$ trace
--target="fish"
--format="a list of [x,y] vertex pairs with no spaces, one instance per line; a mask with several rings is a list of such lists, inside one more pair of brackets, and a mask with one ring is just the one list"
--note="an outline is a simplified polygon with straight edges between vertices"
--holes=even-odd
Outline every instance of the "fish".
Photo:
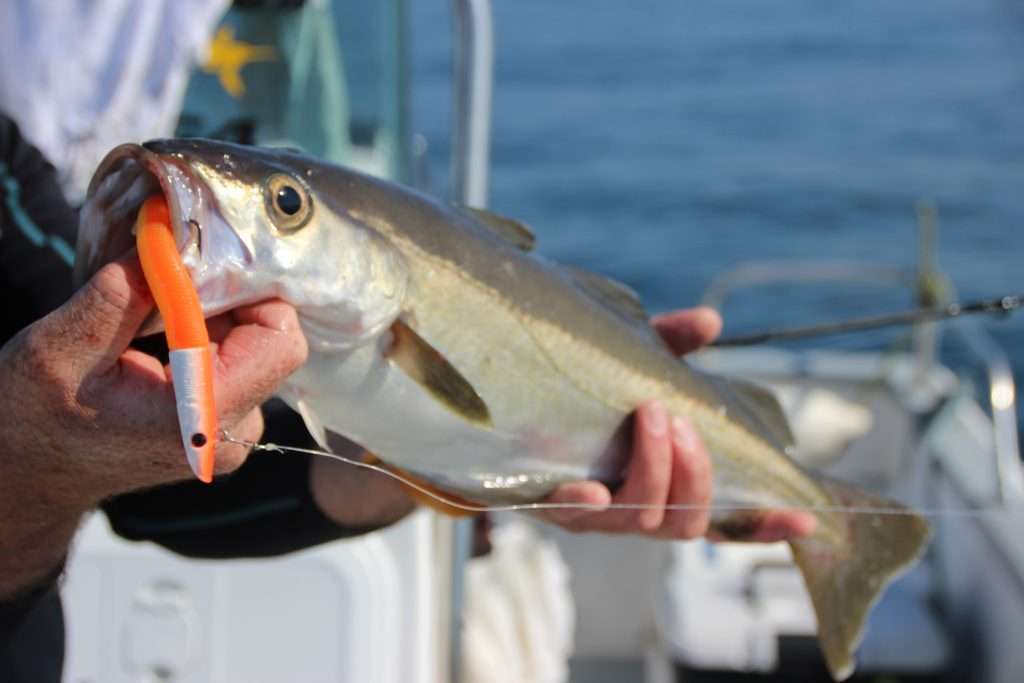
[[[790,456],[794,441],[778,401],[764,387],[703,372],[676,358],[653,330],[639,297],[629,287],[599,274],[556,263],[536,254],[533,235],[521,222],[480,209],[455,205],[414,190],[286,149],[255,148],[199,139],[170,139],[115,147],[96,169],[82,213],[75,268],[78,284],[132,246],[130,230],[141,202],[159,192],[167,198],[176,242],[207,316],[273,297],[295,306],[310,350],[307,362],[283,383],[278,394],[302,416],[311,434],[326,449],[337,434],[362,446],[389,466],[447,494],[485,505],[540,501],[562,483],[585,480],[620,483],[629,458],[633,413],[652,398],[692,422],[711,454],[713,473],[712,528],[729,539],[743,536],[760,509],[797,508],[813,510],[818,522],[812,535],[788,542],[816,613],[821,651],[835,680],[851,676],[869,612],[889,583],[917,561],[931,536],[927,520],[900,504],[804,470]],[[159,331],[156,318],[142,332]]]

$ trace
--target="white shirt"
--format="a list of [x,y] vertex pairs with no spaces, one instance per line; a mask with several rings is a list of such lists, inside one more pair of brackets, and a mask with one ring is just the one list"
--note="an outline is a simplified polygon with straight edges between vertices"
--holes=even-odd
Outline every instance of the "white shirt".
[[17,121],[24,136],[40,149],[57,168],[66,194],[72,202],[80,200],[99,161],[114,145],[173,134],[192,67],[203,60],[213,30],[229,6],[231,0],[79,0],[75,2],[40,2],[36,0],[5,0],[0,3],[0,109]]

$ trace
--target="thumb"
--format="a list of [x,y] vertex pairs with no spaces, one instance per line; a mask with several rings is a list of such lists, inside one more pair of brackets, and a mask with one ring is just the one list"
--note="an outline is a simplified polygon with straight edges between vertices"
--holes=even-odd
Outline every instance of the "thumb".
[[91,371],[104,371],[113,366],[131,342],[153,308],[153,302],[134,248],[117,260],[105,265],[63,305],[42,321],[44,329],[40,331],[50,337],[57,347],[72,356],[82,376]]

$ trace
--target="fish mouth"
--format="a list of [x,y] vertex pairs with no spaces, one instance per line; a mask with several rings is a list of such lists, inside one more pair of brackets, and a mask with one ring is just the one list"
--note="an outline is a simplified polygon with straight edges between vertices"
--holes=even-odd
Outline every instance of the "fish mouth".
[[[210,317],[232,307],[216,289],[218,284],[212,277],[203,277],[210,263],[204,256],[209,250],[212,231],[225,225],[214,194],[183,155],[161,150],[158,142],[141,144],[126,144],[113,149],[99,165],[91,181],[81,215],[74,271],[74,285],[79,287],[104,265],[120,257],[135,247],[135,222],[142,202],[155,195],[163,195],[170,209],[172,232],[183,261],[197,287],[205,316]],[[138,337],[162,331],[163,322],[155,311],[141,328]]]

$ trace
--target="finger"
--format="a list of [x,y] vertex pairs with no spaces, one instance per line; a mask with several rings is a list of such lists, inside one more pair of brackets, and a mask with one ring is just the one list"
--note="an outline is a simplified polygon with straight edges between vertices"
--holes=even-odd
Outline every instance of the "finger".
[[[140,458],[138,452],[130,452],[130,458],[119,460],[110,474],[110,478],[116,478],[119,489],[126,492],[132,490],[164,483],[192,479],[193,475],[179,441],[169,439],[161,443],[173,444],[170,448],[152,449],[146,452],[146,458]],[[246,461],[251,449],[247,445],[223,442],[218,442],[215,460],[215,473],[219,475],[236,470]],[[246,441],[257,442],[263,431],[263,419],[259,408],[255,408],[234,424],[230,431],[232,435]],[[154,433],[150,428],[147,433]],[[126,471],[126,464],[130,469]]]
[[225,339],[233,328],[237,326],[231,312],[220,314],[206,320],[207,328],[211,342],[219,344]]
[[613,498],[613,503],[632,505],[649,505],[653,507],[633,510],[610,510],[602,514],[604,527],[610,531],[652,533],[660,527],[665,513],[663,505],[668,496],[671,474],[671,448],[668,415],[659,402],[644,403],[637,411],[633,442],[633,451],[625,482]]
[[227,337],[231,330],[241,324],[256,324],[269,329],[285,330],[298,327],[297,316],[291,306],[279,300],[270,300],[253,304],[241,306],[225,313],[207,319],[207,327],[211,341],[220,343]]
[[174,394],[169,368],[161,364],[159,360],[140,351],[130,348],[124,352],[118,361],[116,373],[109,373],[84,381],[77,397],[83,405],[100,407],[116,415],[132,415],[137,427],[141,427],[145,419],[153,435],[161,434],[175,437],[179,435]]
[[41,321],[40,333],[48,335],[55,349],[69,354],[80,378],[91,372],[105,372],[115,367],[119,358],[128,346],[153,308],[153,301],[141,270],[136,253],[132,251],[103,267],[66,303]]
[[681,355],[695,350],[711,342],[720,334],[723,323],[717,311],[708,307],[680,310],[660,315],[652,319],[652,325],[674,353]]
[[671,481],[668,498],[668,504],[694,506],[687,509],[667,510],[664,521],[658,535],[678,539],[690,539],[705,535],[709,524],[712,489],[712,471],[710,457],[690,421],[680,417],[674,417],[671,422],[672,460]]
[[284,332],[299,330],[300,326],[297,313],[294,307],[283,301],[275,299],[248,305],[241,306],[231,311],[231,316],[237,324],[255,324],[268,329]]
[[759,521],[748,538],[740,539],[744,542],[771,543],[807,536],[813,533],[817,525],[817,521],[813,514],[804,512],[792,511],[767,511],[761,515]]
[[284,379],[304,363],[307,356],[307,348],[294,309],[282,302],[268,302],[238,309],[233,315],[239,324],[230,331],[217,348],[215,362],[218,412],[229,417],[244,414],[267,399]]
[[[218,444],[215,461],[216,473],[221,474],[235,470],[243,464],[251,450],[250,446],[221,440]],[[262,413],[258,406],[251,410],[240,420],[227,430],[233,438],[250,443],[257,443],[264,432],[264,423]]]
[[587,530],[582,528],[577,529],[574,523],[600,513],[601,509],[612,501],[612,496],[607,487],[597,481],[581,481],[564,484],[559,487],[543,502],[553,504],[583,505],[587,507],[571,507],[563,509],[546,509],[537,511],[537,515],[547,521],[561,525],[571,530]]
[[708,539],[717,542],[743,542],[770,543],[808,536],[814,533],[817,526],[817,519],[812,513],[793,510],[767,510],[763,511],[738,513],[725,519],[716,521],[714,529],[707,534]]

